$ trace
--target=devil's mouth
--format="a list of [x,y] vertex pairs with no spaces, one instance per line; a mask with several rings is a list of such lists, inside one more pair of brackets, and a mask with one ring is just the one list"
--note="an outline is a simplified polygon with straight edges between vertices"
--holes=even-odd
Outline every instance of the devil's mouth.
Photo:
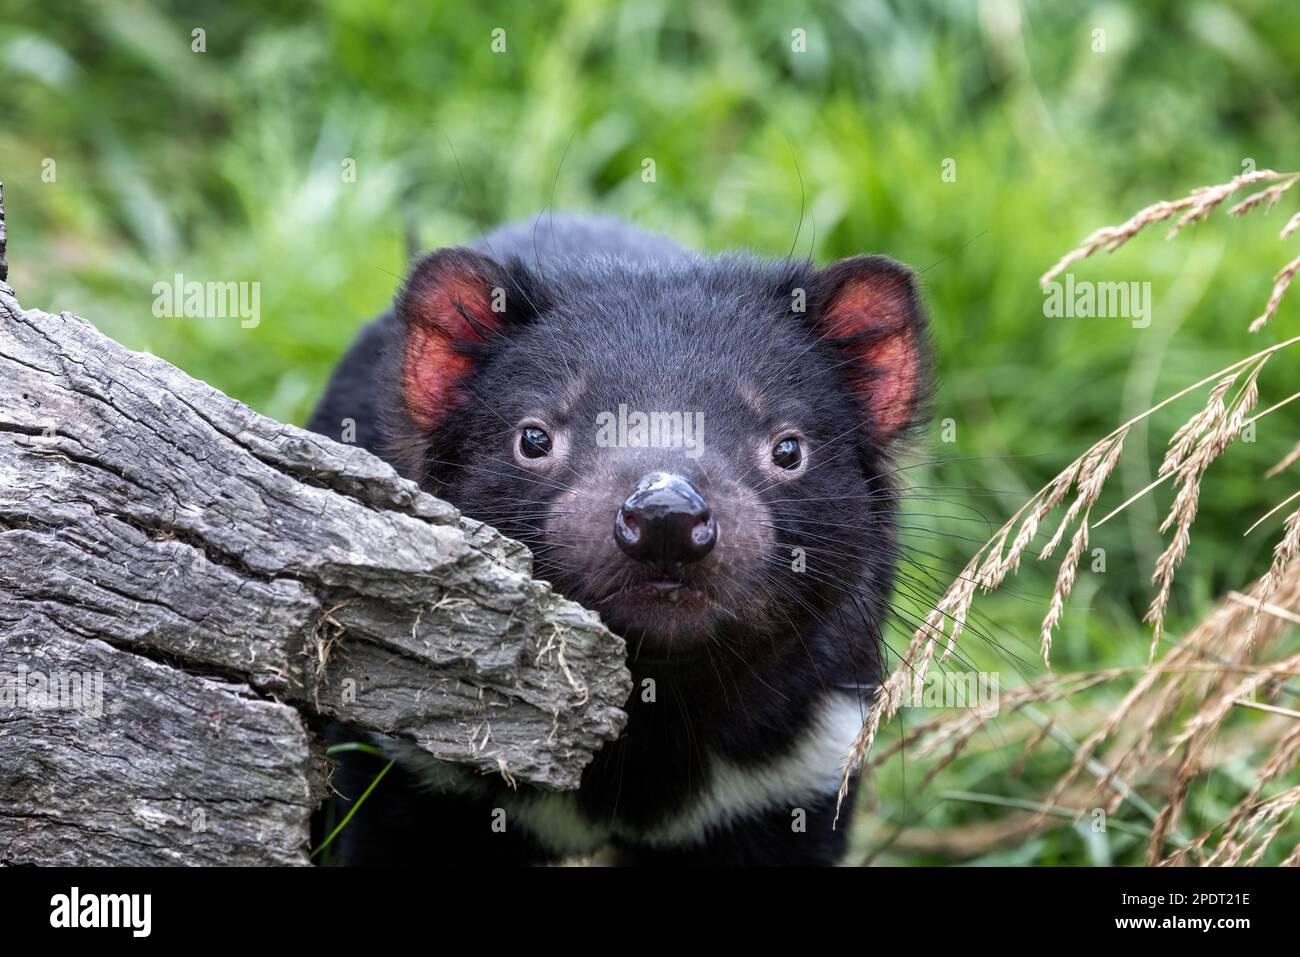
[[658,607],[666,609],[677,607],[694,609],[709,603],[709,591],[700,584],[681,577],[648,576],[621,585],[598,600],[595,607],[607,609],[612,605],[639,606],[643,608]]
[[649,574],[624,589],[638,596],[671,604],[694,604],[704,601],[707,597],[707,591],[701,585],[685,576],[669,573]]
[[690,587],[683,581],[679,579],[661,578],[663,579],[646,579],[641,583],[641,587],[663,597],[673,596],[679,591]]
[[662,570],[646,570],[635,580],[625,582],[589,605],[599,612],[605,624],[627,641],[631,659],[641,664],[653,663],[661,655],[675,664],[686,664],[694,659],[693,654],[708,645],[708,640],[723,620],[736,617],[725,609],[707,582],[691,580],[689,576],[666,576]]

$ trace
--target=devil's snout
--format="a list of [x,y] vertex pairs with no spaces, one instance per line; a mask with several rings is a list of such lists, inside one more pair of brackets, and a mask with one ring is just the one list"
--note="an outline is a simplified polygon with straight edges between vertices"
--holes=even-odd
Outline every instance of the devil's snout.
[[685,476],[670,473],[653,472],[643,476],[616,515],[614,533],[617,544],[629,557],[649,564],[666,566],[696,561],[705,557],[713,548],[717,539],[717,526],[708,503]]

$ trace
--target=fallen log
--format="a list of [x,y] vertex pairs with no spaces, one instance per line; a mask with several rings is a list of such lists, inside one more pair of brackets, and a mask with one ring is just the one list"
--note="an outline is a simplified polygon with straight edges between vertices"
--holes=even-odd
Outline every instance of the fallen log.
[[369,453],[267,418],[153,356],[128,351],[76,316],[22,308],[10,286],[0,281],[0,863],[123,864],[306,864],[310,815],[325,794],[327,766],[317,732],[329,720],[408,739],[443,760],[544,788],[573,789],[597,748],[621,732],[630,685],[622,644],[594,615],[531,578],[528,550],[424,492]]

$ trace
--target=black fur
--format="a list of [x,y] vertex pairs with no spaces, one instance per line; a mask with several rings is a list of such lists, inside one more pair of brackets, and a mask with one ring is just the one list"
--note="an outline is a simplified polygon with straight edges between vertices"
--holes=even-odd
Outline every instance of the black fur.
[[[473,247],[500,269],[508,306],[499,329],[477,329],[479,340],[456,347],[474,361],[459,404],[432,426],[417,426],[401,396],[405,327],[431,265],[418,265],[396,309],[365,328],[336,371],[308,427],[338,439],[344,418],[356,420],[356,441],[395,463],[424,487],[535,549],[537,576],[597,610],[627,640],[634,687],[626,733],[601,751],[584,775],[576,805],[595,829],[613,825],[610,841],[621,862],[675,864],[828,864],[842,854],[851,799],[835,830],[833,788],[792,807],[772,806],[717,824],[697,841],[645,843],[636,838],[680,814],[707,785],[719,758],[734,768],[763,768],[813,731],[819,710],[833,694],[863,695],[880,677],[879,643],[896,556],[891,455],[900,428],[882,426],[859,383],[892,370],[852,368],[844,346],[820,324],[849,271],[880,270],[899,285],[915,366],[908,426],[917,420],[928,369],[925,326],[910,273],[883,259],[851,260],[823,272],[806,262],[697,255],[613,220],[547,216],[495,232]],[[467,797],[422,793],[415,776],[398,767],[375,791],[340,838],[339,856],[345,863],[540,862],[556,856],[521,827],[493,834],[488,823],[504,792],[481,778]],[[618,583],[636,574],[612,546],[612,513],[637,476],[659,467],[685,473],[714,503],[720,530],[719,553],[688,572],[719,606],[683,614],[635,599]],[[636,410],[702,410],[708,452],[696,461],[662,449],[597,449],[591,439],[596,415],[624,404]],[[569,438],[565,467],[533,475],[513,459],[511,428],[521,417],[548,415]],[[794,479],[763,470],[762,448],[779,425],[796,428],[806,441],[807,468]],[[345,757],[335,787],[350,799],[365,789],[383,762],[357,753]],[[805,551],[807,571],[791,571],[792,549]],[[645,678],[655,681],[656,702],[641,700]],[[799,290],[806,290],[807,312],[791,312]],[[791,827],[798,813],[806,814],[806,830]]]

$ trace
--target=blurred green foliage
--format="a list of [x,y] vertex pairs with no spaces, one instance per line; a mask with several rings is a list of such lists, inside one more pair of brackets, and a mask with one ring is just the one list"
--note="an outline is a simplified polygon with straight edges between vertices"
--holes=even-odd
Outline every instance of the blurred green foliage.
[[[1222,212],[1167,245],[1158,230],[1074,270],[1079,279],[1150,281],[1156,305],[1149,329],[1118,319],[1045,319],[1038,275],[1097,226],[1120,222],[1141,206],[1258,168],[1297,169],[1300,132],[1292,107],[1300,90],[1300,37],[1289,2],[843,2],[431,3],[88,3],[0,4],[0,161],[10,232],[11,283],[27,306],[76,311],[131,348],[153,352],[274,417],[301,422],[358,324],[386,306],[404,269],[410,227],[425,247],[469,240],[491,225],[549,208],[612,212],[700,248],[807,254],[822,262],[862,251],[884,251],[919,268],[933,316],[940,375],[935,422],[912,467],[903,612],[914,615],[1027,496],[1106,431],[1189,382],[1297,330],[1296,292],[1261,336],[1246,335],[1288,253],[1276,233],[1294,207],[1230,221]],[[1285,478],[1259,478],[1297,438],[1290,408],[1260,422],[1256,442],[1231,449],[1206,481],[1200,517],[1175,596],[1172,634],[1266,565],[1278,521],[1243,539],[1242,529],[1290,491]],[[1058,670],[1142,663],[1149,635],[1139,623],[1169,490],[1160,488],[1092,536],[1107,552],[1107,573],[1081,575],[1054,650]],[[1026,570],[1001,593],[979,601],[964,660],[1002,672],[1004,686],[1040,672],[1036,636],[1056,564]],[[152,285],[180,273],[188,278],[261,282],[261,322],[154,318]],[[921,776],[899,761],[881,776],[876,829],[915,819],[935,825],[977,821],[996,810],[914,792]],[[997,860],[1036,863],[1134,861],[1142,842],[1065,825]],[[936,786],[1040,798],[1068,755],[1008,780],[1013,753],[989,751],[945,772]],[[1168,434],[1197,404],[1190,398],[1137,432],[1102,505],[1120,502],[1148,482]],[[1291,393],[1298,362],[1283,353],[1264,376],[1262,406]],[[1224,804],[1212,785],[1192,810],[1211,819]],[[806,53],[792,51],[793,29],[806,30]],[[643,158],[655,159],[656,182],[641,180]],[[205,30],[206,53],[192,51],[193,29]],[[496,27],[505,29],[506,52],[490,48]],[[940,441],[942,419],[955,426],[955,442]],[[956,181],[941,177],[944,159],[955,159]]]

